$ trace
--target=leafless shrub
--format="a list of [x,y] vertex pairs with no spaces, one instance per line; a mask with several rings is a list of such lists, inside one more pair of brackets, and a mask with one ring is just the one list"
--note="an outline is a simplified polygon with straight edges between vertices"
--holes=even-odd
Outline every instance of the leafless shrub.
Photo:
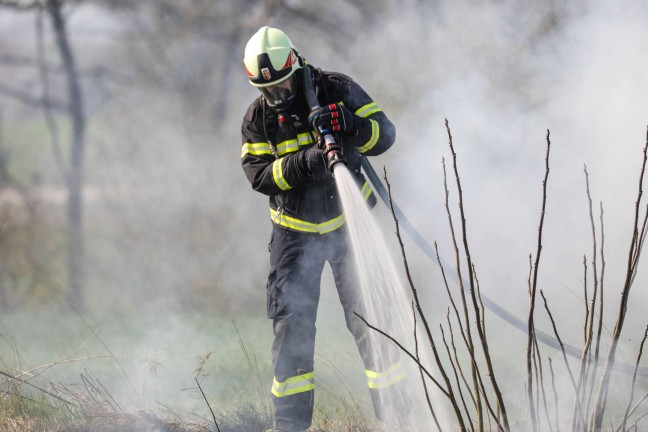
[[[579,366],[575,374],[569,363],[568,356],[576,356],[578,351],[563,343],[543,290],[539,288],[538,277],[540,258],[542,250],[542,236],[547,200],[547,181],[549,176],[550,132],[546,133],[547,148],[542,193],[542,205],[535,258],[529,256],[529,311],[527,323],[527,374],[526,389],[529,423],[533,431],[561,429],[558,408],[561,404],[555,384],[555,371],[550,357],[549,364],[553,404],[548,401],[543,370],[543,353],[538,342],[535,320],[536,295],[539,290],[553,328],[555,341],[543,333],[541,340],[560,350],[573,390],[573,407],[571,430],[597,432],[602,430],[612,370],[616,369],[628,373],[633,369],[631,395],[617,431],[636,430],[638,425],[648,414],[636,414],[638,408],[648,397],[644,396],[633,406],[639,363],[648,331],[644,336],[634,368],[615,363],[615,356],[628,305],[629,294],[637,273],[638,262],[648,228],[648,205],[641,217],[644,174],[648,151],[648,130],[641,173],[625,281],[611,345],[601,371],[599,367],[601,335],[603,326],[605,258],[604,254],[603,205],[600,205],[600,251],[598,244],[589,185],[589,175],[585,166],[586,189],[592,237],[591,269],[586,256],[583,261],[584,277],[585,319],[583,329],[583,345],[579,356]],[[460,222],[463,247],[458,248],[452,216],[448,204],[448,191],[444,161],[444,181],[449,228],[454,247],[459,301],[455,301],[443,264],[436,251],[437,259],[451,304],[446,317],[452,342],[448,344],[442,324],[441,329],[446,354],[450,364],[449,372],[441,361],[425,315],[418,301],[418,295],[411,278],[399,227],[399,211],[392,201],[390,185],[385,172],[385,179],[389,193],[389,202],[394,220],[408,279],[414,299],[414,309],[422,322],[435,356],[437,366],[443,378],[443,384],[436,381],[420,362],[418,355],[407,354],[419,365],[422,380],[431,379],[452,404],[459,430],[492,430],[491,420],[497,430],[511,430],[504,399],[495,376],[486,333],[486,315],[475,268],[472,262],[466,231],[466,223],[460,178],[451,133],[446,122],[459,200]],[[461,359],[457,353],[451,315],[458,326],[468,359]],[[470,382],[465,373],[462,360],[470,365]],[[465,259],[467,282],[463,279],[461,257]],[[395,339],[367,323],[370,327],[386,336],[403,348]],[[473,339],[473,331],[479,336],[477,345]],[[481,372],[480,365],[485,366],[487,373]],[[552,420],[550,404],[555,412]],[[615,430],[609,417],[610,429]],[[588,284],[590,270],[593,276]],[[450,374],[455,378],[453,383],[449,378]],[[467,400],[473,403],[468,408]],[[544,412],[542,421],[539,412]]]

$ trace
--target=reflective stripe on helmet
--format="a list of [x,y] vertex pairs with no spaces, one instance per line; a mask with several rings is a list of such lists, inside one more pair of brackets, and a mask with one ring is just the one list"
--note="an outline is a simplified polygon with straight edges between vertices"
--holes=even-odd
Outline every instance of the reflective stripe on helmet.
[[291,395],[310,391],[314,389],[314,372],[310,372],[292,377],[282,382],[277,381],[276,377],[274,378],[272,388],[272,394],[279,398]]
[[370,139],[362,146],[357,148],[360,153],[364,153],[370,150],[377,144],[380,134],[380,128],[378,123],[374,119],[369,119],[372,127],[372,131]]
[[268,142],[250,143],[247,142],[243,144],[241,158],[243,158],[247,154],[258,156],[266,154],[272,154],[271,148]]
[[288,190],[292,188],[292,186],[288,184],[283,175],[283,164],[284,158],[278,159],[274,161],[272,167],[273,177],[274,181],[281,190]]
[[368,379],[368,388],[375,389],[386,388],[402,380],[406,377],[405,373],[402,369],[402,363],[397,362],[384,372],[377,372],[369,370],[365,370],[365,373]]

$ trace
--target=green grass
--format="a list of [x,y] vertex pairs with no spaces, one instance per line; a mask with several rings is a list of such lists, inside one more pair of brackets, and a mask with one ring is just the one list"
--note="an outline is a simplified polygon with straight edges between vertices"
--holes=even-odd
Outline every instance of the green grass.
[[[95,394],[95,400],[114,399],[112,410],[130,417],[144,411],[167,422],[175,421],[187,430],[193,425],[205,425],[215,431],[210,408],[214,411],[222,431],[261,431],[270,426],[272,412],[269,391],[272,380],[270,349],[272,339],[271,322],[263,316],[229,317],[205,314],[151,313],[140,315],[112,315],[85,317],[62,314],[56,310],[43,309],[1,315],[0,366],[7,374],[18,376],[41,389],[65,388],[64,399],[71,400],[66,391],[81,395]],[[345,331],[338,320],[331,319],[318,336],[316,405],[314,425],[333,431],[362,430],[373,424],[368,394],[364,382],[362,364],[350,338],[339,337]],[[6,422],[23,420],[35,423],[28,430],[48,430],[56,423],[93,417],[106,411],[107,406],[94,404],[73,410],[51,396],[26,383],[18,385],[4,377],[0,402],[0,419]],[[196,383],[196,378],[206,396],[209,406]],[[98,395],[93,389],[101,389]]]

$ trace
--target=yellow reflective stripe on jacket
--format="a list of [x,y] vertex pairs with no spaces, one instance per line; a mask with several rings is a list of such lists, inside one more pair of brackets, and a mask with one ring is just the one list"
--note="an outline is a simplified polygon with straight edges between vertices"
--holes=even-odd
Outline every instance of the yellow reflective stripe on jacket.
[[272,168],[273,174],[273,178],[278,187],[282,190],[288,190],[292,188],[285,179],[283,175],[283,168],[282,166],[284,158],[278,159],[273,162]]
[[[305,221],[286,215],[274,209],[270,208],[270,215],[273,223],[295,230],[299,231],[324,234],[335,230],[341,227],[346,222],[344,215],[341,215],[328,221],[319,224]],[[373,192],[370,182],[366,180],[361,190],[362,197],[366,200],[370,197]],[[280,161],[279,159],[275,164]]]
[[272,394],[277,397],[283,397],[299,393],[310,391],[314,389],[314,372],[310,372],[305,374],[300,375],[289,378],[286,381],[278,382],[275,377],[272,387]]
[[272,154],[272,152],[269,143],[265,142],[253,143],[249,143],[247,142],[243,144],[241,158],[242,158],[247,154],[257,156],[265,154]]
[[271,208],[270,211],[271,218],[274,223],[294,230],[306,232],[324,234],[333,231],[341,227],[345,222],[345,217],[342,215],[322,223],[314,223],[305,221],[285,215]]
[[362,146],[357,148],[360,153],[365,153],[374,147],[378,141],[380,133],[380,129],[378,123],[372,119],[368,119],[371,123],[372,129],[372,133],[370,139]]
[[377,112],[382,111],[382,109],[378,107],[376,103],[372,102],[368,104],[361,107],[357,110],[356,109],[355,114],[361,117],[365,118]]
[[374,389],[386,388],[402,380],[406,377],[405,373],[402,369],[402,363],[397,362],[384,372],[378,372],[367,370],[365,370],[365,373],[368,378],[368,384],[369,388]]
[[276,145],[278,155],[281,156],[285,154],[298,151],[300,147],[308,145],[313,143],[314,139],[310,133],[306,132],[298,135],[297,139],[293,139],[282,142]]

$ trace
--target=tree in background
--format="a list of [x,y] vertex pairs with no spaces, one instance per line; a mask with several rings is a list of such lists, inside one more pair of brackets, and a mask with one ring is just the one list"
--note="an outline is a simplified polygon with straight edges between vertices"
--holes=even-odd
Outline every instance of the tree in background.
[[[48,0],[44,2],[36,1],[28,3],[24,2],[6,1],[0,2],[0,6],[25,11],[34,11],[38,13],[37,20],[39,20],[41,11],[45,10],[49,17],[54,34],[66,82],[67,92],[67,101],[65,110],[69,116],[72,132],[68,167],[62,166],[67,190],[67,262],[69,291],[67,297],[69,305],[75,309],[80,310],[84,309],[84,290],[85,276],[84,259],[85,255],[83,223],[83,176],[85,145],[85,136],[86,122],[84,110],[83,97],[78,70],[62,10],[64,4],[64,0]],[[41,103],[48,119],[53,142],[58,143],[57,129],[51,126],[55,125],[51,112],[51,106],[46,94]],[[47,90],[47,71],[41,75],[43,88]],[[44,59],[39,59],[39,64],[43,65]]]

